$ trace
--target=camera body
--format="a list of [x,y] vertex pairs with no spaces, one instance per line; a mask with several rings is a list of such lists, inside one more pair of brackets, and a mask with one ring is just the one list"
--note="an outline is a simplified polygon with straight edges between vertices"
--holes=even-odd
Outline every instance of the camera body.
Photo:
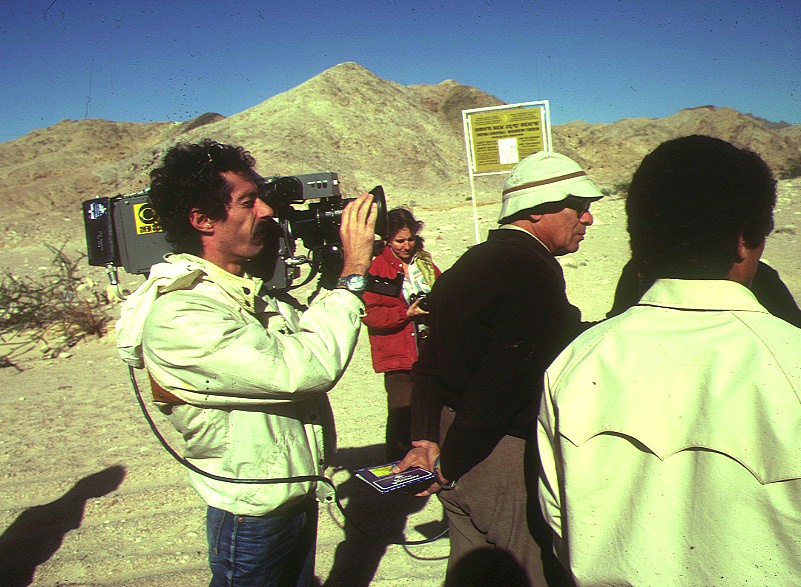
[[[254,177],[259,188],[259,197],[272,207],[281,230],[283,240],[291,245],[293,254],[295,241],[299,238],[312,256],[312,263],[318,265],[323,273],[338,273],[342,258],[339,230],[343,210],[353,199],[342,199],[338,174],[331,172],[293,176],[277,176],[269,178]],[[378,235],[385,236],[387,219],[385,198],[383,187],[379,185],[370,191],[379,210],[375,230]]]
[[[293,283],[301,277],[300,266],[309,263],[313,269],[305,284],[317,274],[338,274],[342,261],[341,240],[339,234],[342,211],[351,200],[342,198],[337,174],[332,172],[265,178],[254,173],[253,177],[258,186],[259,196],[275,209],[274,232],[260,255],[249,262],[248,272],[265,280],[264,288],[269,291],[285,291],[298,286]],[[158,222],[157,215],[148,197],[148,189],[132,194],[93,198],[83,202],[82,207],[89,263],[93,266],[122,267],[130,274],[148,274],[152,265],[162,261],[164,255],[173,250]],[[382,186],[377,186],[372,192],[380,210],[375,232],[382,234],[386,229],[386,205]],[[310,256],[296,254],[296,239],[301,239]]]
[[[339,244],[339,227],[342,210],[350,200],[343,200],[340,189],[340,182],[336,173],[327,172],[295,176],[277,176],[269,178],[255,177],[259,190],[259,196],[273,208],[277,219],[287,240],[293,242],[299,237],[307,249],[312,250],[326,245]],[[307,205],[307,209],[296,209],[293,205]]]
[[419,300],[418,304],[418,308],[424,311],[429,311],[428,304],[428,294],[423,292],[419,292],[411,295],[409,301],[410,305]]

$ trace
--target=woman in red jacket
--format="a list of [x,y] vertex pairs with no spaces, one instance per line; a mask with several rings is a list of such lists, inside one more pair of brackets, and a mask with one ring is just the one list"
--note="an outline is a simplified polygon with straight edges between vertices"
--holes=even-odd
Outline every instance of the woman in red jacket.
[[396,208],[388,212],[387,240],[373,261],[369,273],[370,285],[364,295],[367,315],[362,319],[368,328],[374,371],[383,374],[387,396],[386,452],[388,460],[402,459],[410,449],[411,405],[411,369],[418,356],[418,347],[425,338],[426,333],[424,320],[426,315],[425,297],[441,272],[433,263],[431,255],[423,249],[423,239],[418,234],[424,225],[407,208]]

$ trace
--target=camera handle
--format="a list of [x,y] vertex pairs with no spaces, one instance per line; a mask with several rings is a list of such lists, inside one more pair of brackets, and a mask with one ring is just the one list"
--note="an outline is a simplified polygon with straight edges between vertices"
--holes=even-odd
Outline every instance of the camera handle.
[[105,268],[109,283],[107,287],[107,294],[109,299],[113,298],[121,301],[125,299],[125,295],[120,288],[120,283],[118,277],[118,267],[111,263],[105,264]]

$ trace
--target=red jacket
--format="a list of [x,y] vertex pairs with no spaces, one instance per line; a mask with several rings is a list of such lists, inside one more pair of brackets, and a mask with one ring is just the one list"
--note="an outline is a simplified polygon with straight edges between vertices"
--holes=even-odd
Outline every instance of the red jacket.
[[[367,291],[364,295],[366,314],[362,321],[367,325],[371,349],[373,367],[376,373],[400,370],[410,370],[418,355],[414,325],[407,315],[408,305],[401,290],[396,297]],[[374,259],[368,274],[391,280],[404,273],[402,262],[391,250],[389,246],[385,246],[381,253]],[[439,269],[435,267],[436,276],[440,275]]]

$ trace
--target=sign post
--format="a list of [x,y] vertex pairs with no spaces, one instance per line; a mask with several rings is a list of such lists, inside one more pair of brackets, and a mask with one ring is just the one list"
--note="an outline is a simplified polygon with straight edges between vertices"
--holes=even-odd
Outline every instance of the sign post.
[[472,200],[476,243],[480,242],[475,193],[474,177],[479,176],[507,173],[521,160],[537,151],[552,151],[550,116],[548,100],[474,109],[462,110],[463,122]]

